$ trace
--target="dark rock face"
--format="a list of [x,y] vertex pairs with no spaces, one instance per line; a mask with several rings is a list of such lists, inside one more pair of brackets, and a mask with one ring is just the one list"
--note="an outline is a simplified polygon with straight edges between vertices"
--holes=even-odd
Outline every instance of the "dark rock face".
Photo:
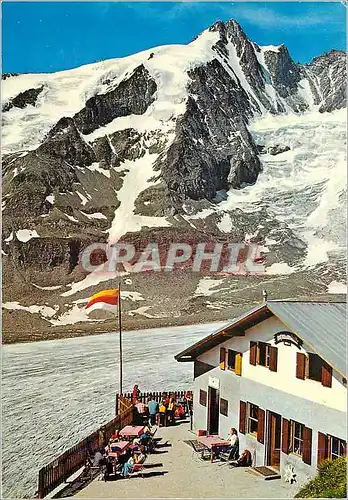
[[269,154],[273,156],[275,156],[282,153],[290,150],[291,149],[289,146],[285,146],[277,144],[277,145],[272,146],[268,147],[268,148],[263,145],[257,145],[257,148],[260,154]]
[[197,200],[204,199],[213,200],[217,190],[228,189],[229,185],[237,188],[246,183],[254,183],[261,168],[256,147],[246,127],[247,117],[252,115],[251,106],[248,96],[243,89],[230,74],[226,71],[218,60],[214,60],[189,72],[191,82],[188,88],[190,94],[196,98],[188,98],[186,112],[177,123],[174,142],[170,146],[165,157],[158,162],[157,167],[161,169],[169,197],[177,211],[181,211],[183,200],[188,199]]
[[[38,97],[43,90],[43,85],[38,88],[32,88],[20,93],[15,97],[3,106],[2,112],[8,111],[14,107],[20,108],[22,109],[29,105],[35,106]],[[11,74],[10,76],[15,76]]]
[[64,159],[56,158],[43,153],[39,156],[34,151],[27,154],[25,157],[14,160],[11,164],[11,168],[18,169],[19,173],[11,179],[4,178],[4,194],[6,201],[6,207],[3,214],[10,217],[15,218],[21,217],[26,219],[44,214],[48,212],[48,208],[45,202],[46,197],[56,190],[60,192],[72,191],[73,183],[78,182],[78,178],[74,169]]
[[78,264],[80,255],[84,248],[95,241],[88,237],[76,238],[34,238],[24,244],[14,238],[13,243],[9,249],[9,254],[18,267],[24,269],[33,268],[37,271],[51,271],[58,267],[67,274],[71,273]]
[[20,74],[18,73],[3,73],[1,76],[2,80],[5,80],[11,77],[17,76]]
[[127,80],[122,81],[115,89],[104,94],[99,94],[89,99],[83,109],[74,116],[74,118],[77,128],[84,134],[89,134],[99,127],[105,125],[118,117],[125,116],[132,114],[142,115],[154,100],[154,95],[157,89],[156,82],[152,79],[144,66],[140,65]]
[[97,138],[91,145],[93,149],[95,155],[96,161],[100,163],[100,167],[108,169],[111,165],[114,154],[110,144],[110,139],[106,136],[102,136],[104,137]]
[[140,140],[142,136],[139,132],[131,128],[123,130],[118,131],[110,135],[109,138],[114,150],[115,158],[113,164],[118,166],[122,161],[127,160],[134,160],[144,155],[146,150],[142,148]]
[[[295,64],[290,55],[287,48],[283,45],[281,45],[277,52],[270,50],[265,52],[264,56],[265,62],[269,71],[272,85],[281,98],[285,99],[288,105],[296,112],[301,112],[308,109],[308,104],[303,98],[298,95],[300,81],[305,77],[304,71],[299,65]],[[281,104],[279,105],[281,111],[285,112],[285,107]]]
[[336,109],[340,109],[346,106],[346,77],[346,55],[343,51],[333,50],[313,59],[310,64],[305,67],[307,71],[314,81],[317,87],[319,87],[322,97],[322,101],[319,110],[321,112],[329,112]]
[[293,62],[287,49],[283,44],[279,48],[278,52],[270,50],[265,52],[265,61],[270,72],[273,85],[277,90],[280,96],[285,98],[297,91],[297,85],[301,78],[300,68]]
[[[222,57],[224,62],[233,74],[235,73],[230,63],[237,56],[242,71],[254,94],[268,111],[273,111],[273,108],[269,101],[264,94],[265,84],[263,71],[257,59],[255,52],[255,47],[259,50],[256,44],[249,41],[239,24],[236,21],[232,20],[225,23],[220,21],[214,24],[210,29],[212,31],[218,31],[221,39],[215,44],[214,48]],[[248,95],[248,98],[253,111],[261,112],[260,106],[253,96]],[[235,75],[239,82],[240,86],[242,86],[237,75]]]
[[39,155],[43,154],[64,159],[68,163],[73,166],[77,165],[82,166],[89,165],[96,161],[96,156],[93,150],[81,137],[72,118],[62,118],[51,130],[42,144],[37,150],[37,154]]

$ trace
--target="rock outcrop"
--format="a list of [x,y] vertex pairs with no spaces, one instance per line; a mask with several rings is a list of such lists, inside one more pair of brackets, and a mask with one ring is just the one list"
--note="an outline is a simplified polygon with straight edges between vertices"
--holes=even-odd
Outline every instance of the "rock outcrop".
[[157,89],[156,82],[149,74],[144,65],[140,65],[134,71],[130,77],[118,84],[114,90],[109,91],[104,94],[98,94],[87,100],[85,107],[74,116],[75,123],[79,130],[84,134],[89,134],[99,127],[107,124],[116,118],[133,114],[140,115],[144,113],[148,107],[154,100],[154,95]]

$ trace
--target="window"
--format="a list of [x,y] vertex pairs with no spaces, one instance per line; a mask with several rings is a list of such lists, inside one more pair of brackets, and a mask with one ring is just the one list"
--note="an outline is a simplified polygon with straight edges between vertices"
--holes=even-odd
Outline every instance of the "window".
[[238,354],[237,352],[232,350],[228,350],[228,369],[234,371],[236,366],[236,355]]
[[235,374],[240,376],[242,373],[242,353],[232,350],[228,349],[227,362],[227,366],[228,370],[233,371]]
[[321,383],[322,373],[322,369],[323,361],[318,355],[313,353],[309,353],[308,358],[308,369],[307,367],[308,373],[308,378],[312,380],[320,381]]
[[259,408],[258,406],[251,403],[248,403],[248,413],[247,432],[250,434],[257,434],[258,426],[258,412]]
[[290,446],[289,450],[293,453],[297,455],[302,456],[303,452],[303,443],[304,425],[300,423],[294,421],[290,421]]
[[325,387],[332,387],[332,367],[325,362],[320,356],[314,353],[308,353],[308,355],[303,353],[297,352],[296,371],[296,377],[303,380],[307,378],[320,382]]
[[207,391],[201,390],[200,389],[199,398],[199,403],[203,406],[207,406]]
[[220,398],[220,413],[225,416],[228,416],[228,401],[222,398]]
[[328,438],[328,445],[329,456],[328,458],[333,460],[345,455],[346,455],[346,442],[338,438],[329,435]]
[[275,347],[267,343],[261,342],[250,342],[250,349],[249,360],[250,364],[255,366],[258,365],[263,366],[267,368],[271,371],[277,371],[277,367],[278,351],[277,347]]
[[270,350],[271,346],[268,344],[262,342],[258,342],[258,364],[260,365],[268,368],[270,364]]
[[317,464],[319,465],[325,461],[326,459],[333,460],[346,455],[346,442],[339,438],[319,432],[318,433],[318,445]]

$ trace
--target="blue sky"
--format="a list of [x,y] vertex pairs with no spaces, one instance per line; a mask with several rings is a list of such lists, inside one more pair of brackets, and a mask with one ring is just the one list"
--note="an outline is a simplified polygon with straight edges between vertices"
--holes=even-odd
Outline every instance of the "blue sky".
[[321,3],[279,2],[207,3],[184,2],[166,3],[48,2],[3,2],[2,7],[2,26],[3,72],[50,72],[75,67],[98,60],[125,56],[145,49],[164,44],[187,43],[217,20],[236,19],[251,40],[263,45],[285,43],[295,61],[306,62],[332,48],[345,50],[346,31],[345,8],[340,2]]

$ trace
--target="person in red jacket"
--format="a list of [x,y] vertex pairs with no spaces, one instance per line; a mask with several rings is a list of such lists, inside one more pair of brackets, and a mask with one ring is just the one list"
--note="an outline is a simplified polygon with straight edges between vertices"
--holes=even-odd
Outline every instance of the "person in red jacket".
[[138,398],[140,394],[140,390],[138,389],[138,385],[134,385],[132,393],[132,402],[134,406],[138,401]]

